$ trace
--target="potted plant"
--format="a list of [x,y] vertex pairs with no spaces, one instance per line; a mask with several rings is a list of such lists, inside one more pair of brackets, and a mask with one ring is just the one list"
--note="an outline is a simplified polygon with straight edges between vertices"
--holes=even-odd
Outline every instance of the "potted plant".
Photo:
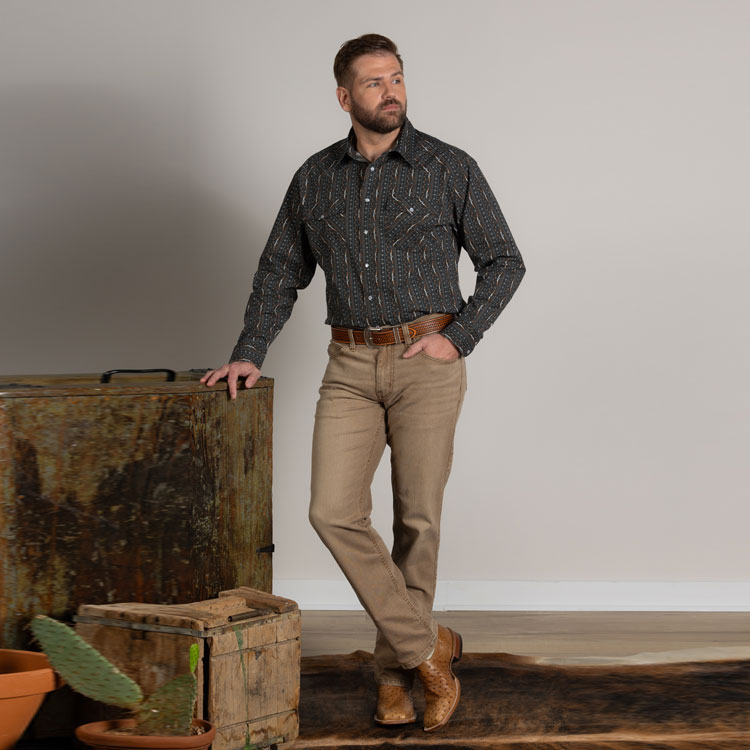
[[190,647],[190,672],[176,677],[159,688],[155,693],[146,697],[138,684],[120,670],[98,651],[85,641],[70,627],[52,618],[40,614],[30,622],[30,629],[55,670],[74,690],[103,703],[127,709],[132,714],[130,718],[89,723],[76,728],[77,738],[94,748],[105,750],[120,748],[150,748],[204,750],[213,742],[216,730],[210,722],[193,718],[197,689],[194,672],[197,665],[199,650],[195,643]]
[[59,682],[46,656],[37,652],[7,649],[0,649],[0,750],[13,747],[22,735],[39,708],[46,693],[55,689]]

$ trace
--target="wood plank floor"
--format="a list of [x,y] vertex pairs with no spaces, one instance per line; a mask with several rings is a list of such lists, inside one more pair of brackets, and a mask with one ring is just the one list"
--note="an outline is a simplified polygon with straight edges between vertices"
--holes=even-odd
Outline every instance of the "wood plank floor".
[[[668,612],[514,611],[438,611],[433,614],[439,623],[461,632],[466,652],[501,652],[542,657],[561,662],[602,659],[615,662],[680,661],[694,659],[750,658],[750,612]],[[365,611],[327,611],[303,610],[302,615],[302,655],[345,654],[360,649],[372,652],[375,636],[375,626]]]

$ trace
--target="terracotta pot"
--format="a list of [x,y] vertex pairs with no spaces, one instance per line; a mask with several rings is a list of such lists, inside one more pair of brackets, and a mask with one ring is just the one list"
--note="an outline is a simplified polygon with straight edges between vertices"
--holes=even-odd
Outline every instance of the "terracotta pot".
[[60,683],[44,653],[16,650],[0,649],[0,750],[12,748],[23,733],[40,706],[46,693],[56,689]]
[[206,750],[214,740],[216,732],[215,726],[207,721],[195,719],[192,725],[202,727],[205,731],[201,734],[186,736],[152,736],[110,733],[106,730],[134,728],[135,724],[135,719],[122,719],[89,723],[77,727],[75,734],[78,739],[97,750],[120,750],[126,748],[136,748],[140,750]]

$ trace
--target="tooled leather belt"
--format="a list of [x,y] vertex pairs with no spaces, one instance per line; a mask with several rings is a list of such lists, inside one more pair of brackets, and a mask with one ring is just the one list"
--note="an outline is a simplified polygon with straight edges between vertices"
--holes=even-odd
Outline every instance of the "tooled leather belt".
[[[403,335],[402,324],[396,324],[391,326],[372,326],[362,329],[350,329],[343,327],[331,326],[333,341],[345,343],[350,343],[349,331],[353,332],[354,344],[365,344],[369,347],[374,346],[382,346],[397,343],[406,343]],[[437,332],[446,327],[453,319],[453,314],[446,314],[422,321],[407,323],[408,332],[412,340],[424,335]]]

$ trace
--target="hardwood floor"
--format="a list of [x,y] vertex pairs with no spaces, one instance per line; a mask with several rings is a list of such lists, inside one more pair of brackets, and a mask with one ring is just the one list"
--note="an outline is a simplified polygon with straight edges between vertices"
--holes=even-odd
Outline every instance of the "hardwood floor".
[[[666,612],[516,611],[441,611],[433,613],[438,622],[461,632],[466,652],[503,652],[543,657],[556,661],[600,660],[633,662],[733,658],[750,658],[750,612]],[[372,652],[376,628],[365,611],[325,611],[303,610],[302,615],[302,655],[345,654],[360,649]],[[681,654],[664,654],[677,651]]]

